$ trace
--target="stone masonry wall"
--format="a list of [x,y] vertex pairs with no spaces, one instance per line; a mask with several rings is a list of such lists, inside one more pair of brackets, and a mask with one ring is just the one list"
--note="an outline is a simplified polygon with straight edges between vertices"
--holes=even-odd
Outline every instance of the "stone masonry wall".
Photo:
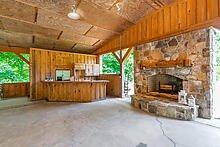
[[[211,28],[208,28],[187,33],[165,39],[145,44],[139,45],[135,51],[135,94],[146,94],[148,85],[147,81],[148,77],[153,75],[160,74],[168,74],[180,78],[184,80],[183,84],[183,88],[188,94],[196,97],[196,102],[199,106],[199,117],[207,118],[211,118],[212,114],[212,87],[211,83],[212,75],[212,63],[210,57],[211,45],[210,41],[212,36],[211,35]],[[157,68],[147,68],[141,69],[140,65],[142,61],[155,62],[164,61],[175,60],[178,58],[186,58],[192,60],[192,67],[179,67]]]

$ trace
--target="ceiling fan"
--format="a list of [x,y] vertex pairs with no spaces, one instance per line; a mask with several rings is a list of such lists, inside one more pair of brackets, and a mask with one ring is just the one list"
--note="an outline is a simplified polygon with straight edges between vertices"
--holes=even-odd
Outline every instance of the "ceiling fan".
[[72,6],[72,11],[70,13],[69,12],[67,16],[71,19],[75,20],[79,20],[80,19],[80,15],[76,12],[77,6],[76,5],[76,1],[74,1],[74,4]]

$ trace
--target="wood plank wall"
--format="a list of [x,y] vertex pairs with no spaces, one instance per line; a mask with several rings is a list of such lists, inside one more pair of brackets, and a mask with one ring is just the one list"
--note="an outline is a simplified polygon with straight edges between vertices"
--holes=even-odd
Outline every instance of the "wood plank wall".
[[120,75],[118,74],[102,74],[101,76],[100,74],[100,79],[104,80],[108,80],[110,82],[108,83],[107,84],[107,89],[106,87],[107,96],[112,97],[117,97],[115,98],[122,97],[122,92],[121,88],[122,80]]
[[31,100],[37,100],[44,99],[46,94],[45,95],[44,84],[40,82],[44,80],[45,80],[45,75],[49,75],[55,79],[55,73],[56,69],[72,69],[75,62],[76,63],[85,63],[92,64],[97,62],[97,56],[93,55],[80,54],[74,53],[65,52],[53,51],[38,49],[32,48],[30,51],[30,70],[31,74],[30,75],[31,85],[30,96]]
[[140,20],[137,24],[132,26],[108,42],[104,44],[104,46],[93,53],[95,54],[102,54],[137,45],[161,39],[182,33],[211,26],[220,23],[220,0],[177,0],[177,1],[165,7],[154,12]]
[[3,99],[4,98],[11,98],[24,97],[28,97],[30,94],[30,83],[28,82],[24,82],[26,83],[8,83],[2,84]]

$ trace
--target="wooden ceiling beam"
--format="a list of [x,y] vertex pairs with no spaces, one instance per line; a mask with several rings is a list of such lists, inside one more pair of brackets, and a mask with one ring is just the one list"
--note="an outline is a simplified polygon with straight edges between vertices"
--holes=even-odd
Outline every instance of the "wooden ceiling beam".
[[14,47],[12,47],[0,45],[0,52],[10,52],[24,54],[29,54],[30,53],[30,49],[28,48]]
[[118,3],[122,1],[123,0],[115,0],[113,4],[112,5],[108,10],[110,10]]
[[61,31],[57,38],[58,41],[63,33],[63,31]]
[[[63,31],[58,32],[60,33],[57,32],[57,35],[54,34],[54,36],[48,36],[46,33],[48,33],[47,31],[38,33],[38,30],[34,30],[33,31],[34,32],[29,32],[30,30],[29,28],[28,31],[22,30],[23,29],[19,29],[18,28],[18,32],[14,32],[17,31],[17,30],[11,30],[7,28],[5,28],[2,30],[13,32],[15,33],[28,34],[35,36],[47,38],[48,38],[52,39],[51,38],[59,40],[61,36],[63,33]],[[50,28],[49,28],[36,24],[31,22],[27,22],[22,20],[19,20],[14,18],[10,18],[7,16],[1,16],[0,14],[0,17],[15,21],[30,25],[33,25],[38,28],[39,26],[39,29],[42,28],[46,29],[44,30],[48,29],[52,29]],[[97,39],[97,38],[85,36],[86,35],[81,35],[82,38],[83,36],[87,38],[96,39]],[[70,40],[61,39],[64,41],[68,41]],[[43,34],[41,33],[45,33],[46,34]],[[35,33],[34,31],[35,31],[37,32]],[[92,29],[91,27],[90,30]],[[55,30],[57,31],[59,30]],[[98,40],[100,40],[99,38]],[[83,44],[82,42],[81,44]],[[87,45],[86,43],[85,45]]]
[[161,8],[163,5],[160,5],[162,4],[157,1],[158,0],[153,0],[153,3],[157,5],[157,6]]
[[38,8],[37,7],[33,7],[35,8],[35,14],[34,23],[37,23],[38,13]]
[[91,30],[93,27],[94,29],[94,26],[90,26],[92,27],[88,29],[83,35],[87,35]]
[[102,40],[99,40],[92,45],[93,46],[94,46]]
[[35,42],[35,36],[33,34],[32,39],[32,44],[36,43]]
[[146,3],[151,7],[156,10],[157,9],[159,9],[154,6],[147,0]]

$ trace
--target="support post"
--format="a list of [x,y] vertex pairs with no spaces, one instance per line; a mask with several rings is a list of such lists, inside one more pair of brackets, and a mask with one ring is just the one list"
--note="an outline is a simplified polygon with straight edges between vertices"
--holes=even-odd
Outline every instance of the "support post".
[[124,95],[124,64],[123,59],[122,50],[120,50],[120,63],[119,61],[120,65],[120,69],[121,81],[121,96],[123,99]]
[[121,83],[121,87],[120,85],[121,89],[121,96],[122,98],[125,97],[124,92],[124,79],[125,79],[124,75],[125,77],[124,72],[124,65],[125,61],[129,56],[132,50],[132,48],[128,48],[128,49],[123,57],[122,50],[120,50],[120,52],[119,56],[114,52],[111,53],[115,56],[115,57],[119,63],[120,65],[120,69]]

